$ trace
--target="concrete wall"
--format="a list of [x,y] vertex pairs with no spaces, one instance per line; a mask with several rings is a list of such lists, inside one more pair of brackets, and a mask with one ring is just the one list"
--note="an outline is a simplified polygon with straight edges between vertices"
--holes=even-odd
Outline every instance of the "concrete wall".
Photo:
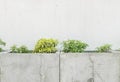
[[61,82],[120,82],[120,56],[116,54],[66,54],[61,56]]
[[1,54],[0,57],[0,82],[120,82],[120,58],[119,54],[106,53],[100,54],[96,53],[92,54],[85,53],[77,54],[78,53],[74,54],[67,53],[69,54],[61,54],[59,57],[59,54]]
[[59,82],[59,65],[58,58],[60,58],[56,55],[51,54],[53,55],[48,54],[50,55],[45,54],[47,55],[33,55],[29,54],[29,55],[22,54],[22,55],[17,54],[15,55],[8,54],[4,55],[0,55],[0,82]]

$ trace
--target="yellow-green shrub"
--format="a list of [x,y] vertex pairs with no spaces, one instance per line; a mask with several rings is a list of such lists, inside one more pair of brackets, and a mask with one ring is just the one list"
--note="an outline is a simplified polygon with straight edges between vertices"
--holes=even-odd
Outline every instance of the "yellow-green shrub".
[[57,51],[56,47],[58,43],[58,41],[54,39],[47,39],[43,38],[39,40],[38,41],[35,46],[34,52],[39,53],[55,53]]

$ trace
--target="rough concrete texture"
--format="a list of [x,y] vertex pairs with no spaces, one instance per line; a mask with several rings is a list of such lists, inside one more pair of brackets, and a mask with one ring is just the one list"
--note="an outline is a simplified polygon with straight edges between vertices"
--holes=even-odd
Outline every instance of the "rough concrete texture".
[[101,54],[87,54],[83,53],[85,54],[65,54],[61,56],[61,82],[120,82],[120,77],[119,79],[120,73],[120,56],[116,54],[109,54],[111,53],[103,54],[105,53]]
[[9,55],[0,55],[0,74],[1,72],[0,82],[59,82],[59,68],[58,55],[55,55],[51,54],[53,55],[48,54],[44,55],[30,55],[32,54],[27,55],[23,54],[19,55],[20,54],[13,55],[7,54]]
[[[98,54],[95,53],[91,54],[85,53],[77,54],[70,53],[66,54],[61,54],[60,56],[57,54],[17,54],[6,54],[0,55],[0,82],[120,82],[120,54],[103,53]],[[60,62],[59,60],[60,58]]]

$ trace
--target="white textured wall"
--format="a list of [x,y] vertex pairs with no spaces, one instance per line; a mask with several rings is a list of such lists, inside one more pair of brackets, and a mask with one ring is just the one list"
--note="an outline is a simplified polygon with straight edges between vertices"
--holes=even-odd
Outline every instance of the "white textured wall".
[[120,0],[0,0],[0,37],[5,40],[8,44],[8,46],[10,46],[14,44],[25,44],[29,46],[31,48],[33,48],[34,44],[39,38],[43,37],[47,37],[56,38],[60,40],[69,39],[78,39],[82,40],[86,42],[90,45],[88,49],[94,49],[95,47],[105,43],[108,43],[113,44],[113,48],[115,49],[120,47],[120,41],[119,37],[120,33],[120,22],[119,24],[120,18]]
[[[0,82],[94,82],[92,81],[90,81],[90,79],[94,79],[94,81],[95,82],[120,82],[120,77],[119,79],[120,73],[120,54],[113,54],[109,53],[97,54],[98,53],[90,54],[86,53],[78,54],[80,53],[76,54],[72,53],[73,54],[67,53],[69,54],[61,54],[59,59],[59,55],[57,54],[17,54],[6,54],[0,55]],[[59,60],[60,58],[60,62]]]

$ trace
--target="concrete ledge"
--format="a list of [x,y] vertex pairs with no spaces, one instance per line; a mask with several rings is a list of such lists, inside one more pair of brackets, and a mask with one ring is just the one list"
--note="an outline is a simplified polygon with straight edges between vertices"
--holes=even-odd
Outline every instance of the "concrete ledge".
[[5,54],[1,54],[0,57],[0,82],[94,82],[120,82],[120,77],[119,79],[120,73],[120,54],[116,53],[61,53],[59,57],[59,53],[43,54],[25,54],[7,53]]

